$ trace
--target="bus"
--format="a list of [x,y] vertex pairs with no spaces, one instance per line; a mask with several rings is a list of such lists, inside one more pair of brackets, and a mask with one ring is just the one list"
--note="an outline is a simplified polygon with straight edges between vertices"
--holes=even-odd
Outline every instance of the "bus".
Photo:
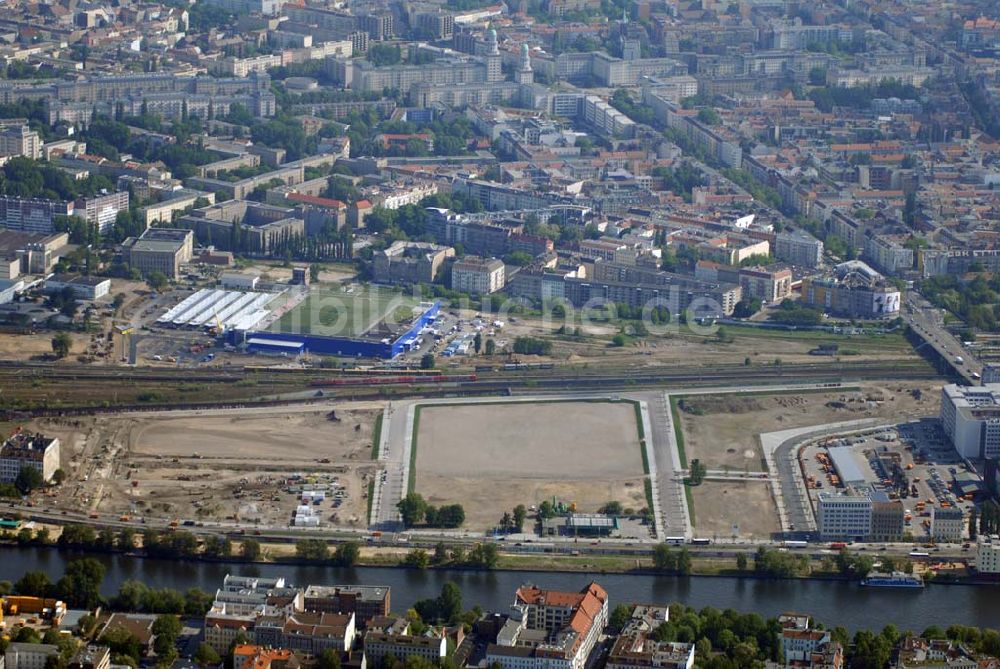
[[918,551],[914,550],[909,553],[909,557],[914,558],[925,559],[930,557],[929,553],[922,551]]
[[666,537],[664,543],[671,545],[682,545],[686,542],[685,537],[682,536],[678,537]]
[[787,540],[782,543],[787,548],[805,548],[808,546],[808,542],[799,540]]
[[691,541],[692,545],[711,545],[711,539],[707,538],[693,538]]

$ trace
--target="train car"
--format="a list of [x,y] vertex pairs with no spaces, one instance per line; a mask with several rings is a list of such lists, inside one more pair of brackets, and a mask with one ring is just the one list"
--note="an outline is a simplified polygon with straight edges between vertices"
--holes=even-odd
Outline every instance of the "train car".
[[425,376],[417,375],[383,376],[346,377],[342,378],[320,379],[311,381],[310,385],[314,387],[368,386],[373,385],[401,385],[427,383],[462,382],[476,381],[478,377],[474,374],[464,375],[443,375],[439,373],[432,375]]

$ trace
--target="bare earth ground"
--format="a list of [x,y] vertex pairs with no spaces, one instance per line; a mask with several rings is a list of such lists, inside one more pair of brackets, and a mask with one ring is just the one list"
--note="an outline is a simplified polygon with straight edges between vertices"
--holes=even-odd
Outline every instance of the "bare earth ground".
[[[763,469],[759,438],[760,433],[828,423],[875,417],[895,418],[904,415],[937,415],[940,386],[926,384],[890,384],[861,384],[862,391],[835,391],[828,393],[803,393],[799,394],[690,396],[685,401],[705,413],[701,416],[680,410],[687,459],[699,458],[710,469],[731,468],[741,470],[759,471]],[[909,391],[914,388],[921,388],[921,399],[916,401]],[[883,401],[865,402],[865,397],[881,397]]]
[[63,467],[69,475],[71,494],[62,496],[56,504],[111,515],[129,513],[134,506],[138,515],[211,521],[237,521],[281,526],[288,523],[299,497],[287,491],[291,483],[320,483],[345,492],[343,502],[335,509],[332,496],[315,509],[327,524],[350,526],[364,523],[368,479],[375,474],[375,464],[369,460],[376,409],[370,406],[336,409],[340,422],[328,420],[327,411],[257,410],[165,413],[152,416],[110,416],[38,420],[31,428],[61,438]]
[[768,482],[707,481],[692,488],[695,512],[696,536],[707,538],[725,538],[733,536],[733,524],[738,523],[738,536],[769,540],[772,533],[780,531],[777,512]]
[[416,459],[416,488],[431,504],[462,503],[466,512],[466,526],[472,529],[489,529],[498,522],[503,512],[519,504],[529,506],[554,497],[567,504],[575,502],[579,511],[592,512],[604,503],[613,500],[635,509],[645,507],[642,464],[633,404],[626,403],[568,402],[560,403],[481,405],[425,407],[421,410]]

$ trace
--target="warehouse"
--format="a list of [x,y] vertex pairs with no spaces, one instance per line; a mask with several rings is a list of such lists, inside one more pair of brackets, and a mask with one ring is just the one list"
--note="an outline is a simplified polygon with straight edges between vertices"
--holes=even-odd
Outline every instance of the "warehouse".
[[158,318],[157,323],[166,327],[221,328],[224,332],[234,329],[247,330],[257,326],[270,312],[266,306],[277,296],[272,293],[265,293],[221,290],[217,289],[202,289],[188,297]]
[[849,446],[841,446],[828,449],[831,461],[843,485],[855,488],[863,487],[872,476],[866,477],[864,471],[868,468],[867,464],[862,462],[856,450]]
[[[380,320],[369,330],[359,335],[353,336],[323,335],[314,330],[296,332],[286,331],[280,327],[267,331],[254,330],[246,333],[246,343],[253,341],[256,351],[267,345],[275,346],[274,342],[280,342],[277,346],[300,343],[304,350],[314,354],[346,357],[391,359],[407,351],[406,342],[417,337],[422,329],[435,320],[440,309],[440,302],[419,304],[420,314],[408,323],[391,323],[384,319]],[[316,326],[310,319],[304,322]]]

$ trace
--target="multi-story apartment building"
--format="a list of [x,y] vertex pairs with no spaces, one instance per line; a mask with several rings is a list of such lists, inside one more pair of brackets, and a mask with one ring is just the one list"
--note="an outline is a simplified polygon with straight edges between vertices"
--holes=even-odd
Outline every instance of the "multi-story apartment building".
[[42,155],[42,141],[38,132],[31,130],[24,119],[13,119],[9,120],[0,120],[0,156],[22,156],[38,160]]
[[783,665],[786,669],[843,669],[843,648],[839,643],[833,642],[829,631],[811,628],[810,616],[794,613],[787,613],[779,616],[778,620],[781,627],[781,641]]
[[505,267],[503,262],[495,258],[482,258],[474,256],[466,256],[452,265],[452,290],[478,295],[490,294],[502,289],[505,282]]
[[86,198],[82,198],[76,201],[74,209],[75,215],[82,217],[89,223],[96,226],[101,234],[107,233],[114,224],[119,212],[128,210],[129,204],[129,194],[127,190],[105,193]]
[[55,230],[53,222],[56,216],[72,216],[74,211],[73,202],[67,202],[6,196],[0,196],[0,225],[11,230],[48,235],[52,234]]
[[513,608],[515,612],[502,628],[495,643],[487,646],[487,663],[506,669],[583,669],[607,622],[608,612],[608,599],[606,591],[593,581],[579,593],[542,590],[534,586],[523,586],[517,591]]
[[372,666],[379,666],[382,659],[388,655],[392,655],[398,658],[415,656],[437,665],[445,658],[447,650],[447,642],[445,636],[415,636],[407,634],[394,634],[378,631],[368,631],[364,637],[364,654],[367,663]]
[[743,299],[752,299],[756,298],[769,303],[780,302],[791,294],[792,272],[788,269],[771,270],[764,268],[742,268],[738,273]]
[[26,467],[36,469],[41,474],[44,481],[49,481],[60,465],[60,444],[58,439],[46,437],[42,435],[19,431],[3,442],[0,446],[0,482],[14,482],[21,470]]
[[865,237],[864,255],[877,269],[887,274],[896,275],[913,268],[914,262],[914,254],[913,250],[904,246],[896,239],[887,235],[871,235]]
[[311,585],[305,589],[303,607],[309,611],[340,613],[352,613],[356,616],[357,624],[361,626],[367,625],[368,621],[377,616],[388,616],[390,611],[390,588],[386,586],[344,585],[323,586]]
[[775,257],[779,260],[795,265],[811,268],[816,267],[821,263],[824,247],[823,242],[806,232],[799,230],[786,230],[777,234],[775,240]]
[[356,634],[356,619],[353,613],[346,614],[304,611],[260,616],[255,622],[253,633],[255,643],[261,646],[293,650],[318,655],[325,649],[329,648],[341,652],[347,652],[352,648]]
[[654,632],[659,626],[667,622],[669,615],[669,608],[637,604],[633,609],[631,618],[622,630],[608,654],[606,665],[606,669],[692,669],[695,657],[695,644],[679,642],[663,642],[656,640]]

